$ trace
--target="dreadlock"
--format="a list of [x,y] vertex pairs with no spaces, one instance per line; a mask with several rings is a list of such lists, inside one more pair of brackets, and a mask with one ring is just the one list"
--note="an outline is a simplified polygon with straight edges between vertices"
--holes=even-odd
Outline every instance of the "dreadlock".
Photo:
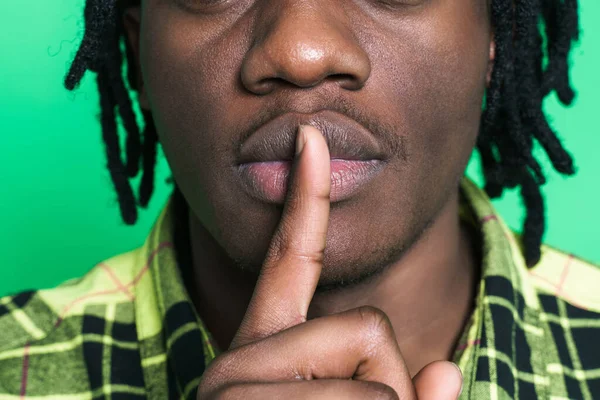
[[[504,190],[519,187],[526,211],[523,229],[523,243],[526,261],[529,266],[536,265],[542,255],[540,249],[545,228],[545,210],[540,188],[547,180],[539,163],[533,154],[534,139],[542,146],[556,171],[565,175],[572,175],[574,171],[573,161],[550,126],[542,108],[543,99],[553,91],[564,105],[571,105],[575,95],[570,83],[568,58],[573,42],[579,39],[578,0],[491,0],[491,17],[495,35],[496,60],[486,98],[477,145],[480,155],[488,195],[493,198],[501,196]],[[73,91],[79,84],[87,70],[95,72],[100,97],[102,133],[110,175],[116,191],[122,218],[126,224],[134,224],[137,219],[137,208],[147,206],[154,189],[154,173],[158,141],[151,113],[143,111],[144,129],[141,135],[122,72],[124,57],[129,65],[127,80],[131,87],[135,87],[136,78],[133,66],[135,62],[130,48],[124,44],[124,29],[121,18],[126,7],[140,4],[140,0],[87,0],[84,11],[85,29],[83,39],[65,79],[66,88]],[[127,134],[126,147],[126,162],[122,160],[117,117],[121,120]],[[143,171],[137,201],[129,180],[138,175],[141,165]]]

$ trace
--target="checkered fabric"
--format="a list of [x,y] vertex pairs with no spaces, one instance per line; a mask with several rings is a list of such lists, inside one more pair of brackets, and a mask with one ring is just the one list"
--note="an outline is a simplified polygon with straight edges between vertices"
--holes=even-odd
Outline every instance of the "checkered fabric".
[[[219,351],[188,298],[173,247],[173,204],[172,199],[162,212],[143,247],[101,263],[83,278],[68,282],[54,289],[23,293],[0,299],[0,399],[167,399],[193,399],[205,367]],[[525,267],[518,238],[505,225],[481,190],[465,178],[462,185],[464,205],[461,216],[478,227],[483,243],[483,261],[480,281],[474,309],[453,358],[463,371],[464,380],[462,399],[600,399],[600,269],[575,257],[544,246],[542,262],[531,271]]]

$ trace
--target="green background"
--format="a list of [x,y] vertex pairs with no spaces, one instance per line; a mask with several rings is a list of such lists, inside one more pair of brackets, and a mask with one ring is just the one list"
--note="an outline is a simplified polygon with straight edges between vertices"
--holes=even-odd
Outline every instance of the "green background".
[[[106,170],[98,120],[97,95],[91,75],[87,75],[80,89],[72,94],[62,88],[63,77],[83,33],[82,10],[84,0],[20,0],[15,2],[3,1],[0,10],[0,130],[2,139],[0,197],[0,296],[26,289],[53,286],[69,278],[80,276],[101,260],[136,247],[141,244],[165,201],[171,186],[164,182],[169,175],[168,167],[162,155],[157,176],[157,192],[135,227],[125,226],[120,219],[113,190]],[[575,155],[579,173],[575,178],[567,179],[552,172],[549,163],[544,164],[549,176],[549,183],[545,188],[549,218],[546,242],[595,262],[600,262],[600,219],[597,208],[600,194],[600,138],[598,126],[600,78],[600,31],[597,27],[600,16],[600,3],[596,0],[581,0],[582,38],[573,55],[573,82],[578,91],[578,99],[572,108],[561,108],[553,96],[545,103],[554,126],[560,133],[570,151]],[[510,193],[495,204],[511,226],[519,230],[522,210],[517,193]],[[468,174],[480,182],[476,156]]]

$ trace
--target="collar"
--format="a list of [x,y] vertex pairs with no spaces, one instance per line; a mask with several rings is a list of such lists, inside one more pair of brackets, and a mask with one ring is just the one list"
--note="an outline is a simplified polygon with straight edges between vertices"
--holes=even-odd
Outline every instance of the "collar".
[[[526,306],[533,309],[538,310],[540,306],[536,290],[528,278],[529,273],[523,254],[522,244],[519,237],[510,230],[502,218],[494,208],[487,194],[468,178],[463,178],[461,185],[461,217],[472,223],[479,230],[482,246],[481,280],[482,284],[494,277],[508,280],[513,288],[522,295]],[[480,290],[480,294],[485,294],[485,290]],[[486,289],[484,284],[480,289]]]
[[474,310],[456,349],[453,360],[462,369],[464,378],[463,393],[464,398],[482,398],[478,393],[497,393],[499,387],[517,387],[520,379],[532,382],[543,394],[548,380],[546,368],[548,361],[544,352],[545,341],[549,340],[540,319],[540,302],[537,292],[530,279],[519,237],[512,232],[494,209],[487,194],[466,177],[461,183],[461,215],[478,229],[482,245],[481,277],[476,297]]
[[[195,309],[186,290],[181,274],[182,269],[178,264],[175,249],[174,223],[176,219],[175,198],[172,194],[154,225],[143,246],[138,253],[137,263],[139,267],[134,281],[136,285],[135,302],[136,324],[142,359],[154,360],[158,364],[167,364],[168,398],[189,398],[193,396],[206,366],[216,357],[217,346]],[[145,381],[160,381],[166,377],[148,376]]]

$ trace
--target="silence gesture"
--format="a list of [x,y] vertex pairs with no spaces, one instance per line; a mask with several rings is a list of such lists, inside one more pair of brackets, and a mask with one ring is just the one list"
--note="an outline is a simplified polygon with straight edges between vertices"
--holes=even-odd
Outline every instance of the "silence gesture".
[[460,373],[450,362],[440,361],[429,364],[411,379],[400,350],[390,321],[382,311],[371,307],[363,307],[307,321],[307,313],[321,273],[330,209],[330,158],[326,142],[320,132],[314,128],[304,126],[299,129],[296,146],[296,161],[282,218],[273,238],[253,295],[244,318],[229,350],[214,360],[204,375],[198,391],[198,399],[389,399],[452,400],[458,398],[462,381]]

